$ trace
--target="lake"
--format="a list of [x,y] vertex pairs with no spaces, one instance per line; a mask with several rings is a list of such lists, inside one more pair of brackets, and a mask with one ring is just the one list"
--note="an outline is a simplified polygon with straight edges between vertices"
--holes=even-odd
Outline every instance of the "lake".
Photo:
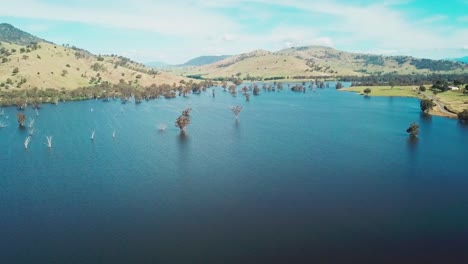
[[[235,98],[219,89],[213,99],[210,92],[170,100],[159,99],[138,104],[93,100],[44,105],[37,116],[32,108],[25,110],[26,115],[35,119],[35,133],[26,151],[23,144],[29,130],[17,128],[15,108],[6,108],[2,118],[9,126],[0,130],[0,263],[302,263],[462,263],[468,261],[466,250],[468,238],[468,127],[455,120],[421,115],[418,100],[413,98],[363,97],[357,94],[337,91],[333,88],[296,93],[287,90],[285,84],[285,90],[252,96],[249,103],[240,94]],[[190,124],[185,135],[181,135],[173,123],[185,107],[192,107]],[[409,139],[405,130],[414,120],[420,124],[420,135],[416,141]],[[244,106],[237,122],[229,107],[238,104]],[[48,150],[45,136],[53,136],[53,148]],[[160,124],[167,124],[167,130],[158,131]],[[95,140],[89,140],[94,129]]]

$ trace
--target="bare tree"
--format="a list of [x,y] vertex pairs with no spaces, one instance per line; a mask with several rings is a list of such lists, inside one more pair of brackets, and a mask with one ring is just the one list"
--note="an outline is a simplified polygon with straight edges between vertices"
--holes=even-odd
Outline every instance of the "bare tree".
[[191,108],[185,108],[187,109],[183,110],[181,115],[176,119],[175,126],[179,128],[182,131],[180,132],[185,132],[185,127],[190,124],[190,118],[189,114],[191,110]]
[[236,106],[231,108],[231,111],[235,114],[236,118],[237,120],[240,113],[242,110],[242,106],[238,105]]
[[185,127],[190,124],[190,119],[189,117],[184,115],[180,115],[177,119],[175,123],[176,127],[177,127],[182,131],[180,132],[185,132]]
[[24,127],[24,123],[26,120],[26,115],[25,115],[22,113],[17,113],[17,119],[20,127]]

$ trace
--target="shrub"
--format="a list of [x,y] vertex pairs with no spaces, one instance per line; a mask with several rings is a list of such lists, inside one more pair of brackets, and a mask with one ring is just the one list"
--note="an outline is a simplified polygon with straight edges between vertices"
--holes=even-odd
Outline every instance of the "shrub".
[[464,121],[468,121],[468,110],[466,109],[462,111],[463,112],[458,113],[458,119]]

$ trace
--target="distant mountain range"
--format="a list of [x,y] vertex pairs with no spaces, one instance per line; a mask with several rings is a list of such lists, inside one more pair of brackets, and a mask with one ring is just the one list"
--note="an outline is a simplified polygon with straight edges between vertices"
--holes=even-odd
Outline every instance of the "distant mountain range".
[[221,55],[217,56],[200,56],[190,60],[185,63],[181,65],[178,65],[183,67],[186,66],[201,66],[217,62],[225,59],[231,57],[230,55]]
[[389,73],[398,74],[430,74],[434,73],[455,74],[461,74],[468,73],[468,65],[453,61],[424,59],[407,56],[388,56],[346,52],[323,46],[308,46],[284,49],[276,52],[257,50],[251,52],[233,56],[208,64],[195,67],[174,70],[174,73],[189,76],[198,76],[204,78],[210,78],[238,76],[242,78],[252,77],[275,78],[311,78],[323,76],[357,76],[376,75]]
[[149,62],[143,63],[147,66],[153,68],[160,68],[171,67],[173,66],[169,64],[161,61],[151,61],[153,62]]
[[157,61],[149,62],[145,63],[146,66],[154,68],[165,69],[175,68],[180,67],[201,66],[206,65],[217,62],[224,59],[231,57],[230,55],[218,55],[220,56],[215,55],[211,56],[212,55],[208,56],[200,56],[192,59],[182,64],[174,65],[169,64],[161,61]]

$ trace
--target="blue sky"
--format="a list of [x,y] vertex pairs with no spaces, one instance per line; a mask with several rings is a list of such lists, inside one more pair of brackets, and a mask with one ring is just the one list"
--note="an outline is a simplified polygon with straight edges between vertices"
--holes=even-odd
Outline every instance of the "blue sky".
[[186,0],[159,1],[151,0],[73,0],[17,0],[3,3],[0,9],[0,22],[10,23],[35,35],[59,44],[68,44],[87,49],[95,53],[124,55],[141,62],[164,61],[171,63],[182,63],[189,59],[201,55],[235,54],[260,49],[274,51],[293,46],[316,45],[330,46],[341,50],[389,55],[410,55],[418,57],[437,58],[468,56],[468,0],[385,0],[381,1],[359,0],[316,0],[206,0],[202,1]]

